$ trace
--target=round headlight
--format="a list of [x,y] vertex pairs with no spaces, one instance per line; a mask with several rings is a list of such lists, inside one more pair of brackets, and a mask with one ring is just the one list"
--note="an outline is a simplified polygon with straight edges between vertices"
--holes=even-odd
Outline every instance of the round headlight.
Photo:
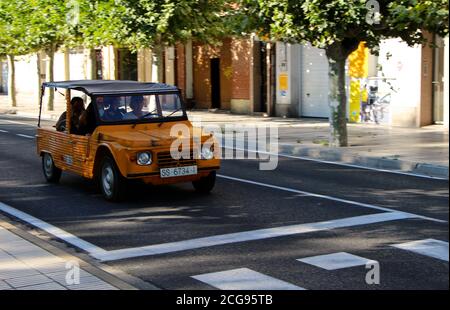
[[214,152],[210,149],[212,148],[207,147],[203,147],[202,150],[202,158],[208,160],[212,159],[214,156]]
[[150,165],[152,162],[152,154],[149,152],[142,152],[137,154],[137,164],[140,165]]

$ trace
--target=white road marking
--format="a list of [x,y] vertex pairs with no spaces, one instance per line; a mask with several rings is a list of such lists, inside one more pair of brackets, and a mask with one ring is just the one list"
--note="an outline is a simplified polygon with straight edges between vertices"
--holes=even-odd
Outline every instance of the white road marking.
[[420,240],[398,244],[392,245],[394,247],[405,250],[414,252],[423,255],[443,260],[449,262],[449,246],[448,242],[443,241],[434,239],[423,239],[425,240]]
[[9,131],[0,129],[0,132],[5,133],[9,133]]
[[[340,202],[361,207],[373,209],[382,211],[391,212],[400,212],[397,210],[373,205],[339,198],[326,195],[318,194],[300,190],[275,185],[249,180],[218,174],[217,176],[221,178],[237,181],[250,184],[276,189],[308,196]],[[447,221],[428,217],[410,213],[414,217],[437,222],[443,223],[447,223]]]
[[156,255],[189,250],[228,244],[266,239],[308,233],[335,229],[340,228],[358,226],[389,221],[416,218],[414,215],[401,212],[386,212],[374,214],[365,215],[318,222],[293,225],[262,229],[233,233],[212,236],[174,242],[131,248],[112,250],[96,257],[103,261],[109,261],[135,257]]
[[[103,261],[110,261],[134,257],[147,256],[169,253],[227,244],[286,236],[334,229],[339,228],[357,226],[396,220],[409,219],[430,219],[425,217],[418,215],[351,201],[318,194],[314,194],[293,189],[225,176],[220,176],[229,179],[286,191],[337,201],[387,212],[331,220],[319,222],[293,225],[225,234],[167,243],[107,251],[52,225],[14,208],[6,205],[0,202],[0,211],[10,214],[57,237],[87,252],[93,257]],[[441,222],[447,222],[442,220],[432,219],[430,220]]]
[[35,137],[36,136],[32,136],[23,134],[16,134],[17,136],[30,139],[34,139]]
[[413,214],[402,212],[387,212],[330,220],[326,221],[293,225],[239,232],[192,239],[153,245],[107,251],[48,223],[0,202],[0,211],[7,213],[45,231],[54,236],[87,252],[93,257],[102,261],[110,261],[135,257],[156,255],[189,250],[220,245],[279,237],[329,230],[340,228],[358,226],[389,221],[407,219],[422,218]]
[[247,268],[240,268],[231,270],[204,274],[193,276],[191,277],[195,279],[222,290],[304,290],[304,288],[289,283],[266,275]]
[[318,267],[323,269],[330,270],[334,270],[358,266],[365,265],[370,262],[374,261],[369,259],[344,252],[335,253],[315,256],[298,259],[296,260],[298,261]]
[[229,147],[222,145],[222,147],[228,149],[232,149],[242,151],[246,151],[254,153],[259,153],[267,155],[276,156],[294,159],[298,159],[308,161],[323,163],[333,165],[343,166],[348,167],[376,171],[380,172],[397,174],[416,177],[431,179],[442,180],[449,180],[444,177],[439,177],[431,176],[398,170],[390,170],[370,167],[347,163],[342,162],[330,161],[301,156],[292,155],[281,153],[277,153],[265,151],[258,151],[249,149],[245,149],[233,147]]
[[71,234],[61,229],[39,219],[21,211],[0,202],[0,210],[17,218],[21,219],[21,220],[41,229],[58,238],[87,252],[94,257],[101,254],[104,254],[106,251],[101,248],[94,245]]
[[33,125],[29,123],[19,122],[20,121],[7,120],[2,118],[1,121],[3,121],[14,124],[25,125],[29,126],[36,127],[36,125]]

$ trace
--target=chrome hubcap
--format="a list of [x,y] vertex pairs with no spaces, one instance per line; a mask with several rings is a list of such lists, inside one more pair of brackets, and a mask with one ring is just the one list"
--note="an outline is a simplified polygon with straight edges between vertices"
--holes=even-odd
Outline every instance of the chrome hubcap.
[[44,170],[47,176],[51,176],[53,171],[53,162],[51,156],[49,154],[45,154],[44,157]]
[[105,166],[102,171],[102,182],[103,188],[105,192],[108,196],[111,196],[113,191],[114,180],[114,176],[112,168],[109,166]]

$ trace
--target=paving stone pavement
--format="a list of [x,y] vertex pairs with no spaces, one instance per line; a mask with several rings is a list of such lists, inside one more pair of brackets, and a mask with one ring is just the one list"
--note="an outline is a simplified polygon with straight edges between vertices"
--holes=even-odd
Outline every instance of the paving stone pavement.
[[119,289],[82,269],[73,268],[75,262],[69,262],[55,255],[24,239],[5,229],[0,226],[0,290],[115,290]]

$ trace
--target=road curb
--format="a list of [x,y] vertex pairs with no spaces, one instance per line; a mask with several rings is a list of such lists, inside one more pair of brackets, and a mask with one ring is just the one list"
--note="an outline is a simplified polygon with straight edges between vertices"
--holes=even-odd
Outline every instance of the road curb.
[[[23,112],[16,110],[10,110],[0,109],[0,115],[4,115],[21,117],[25,118],[34,119],[38,119],[38,115],[35,113],[27,112]],[[45,113],[41,115],[41,119],[43,120],[52,121],[57,121],[59,117],[59,115],[55,114],[47,114]]]
[[383,157],[364,156],[346,153],[345,149],[329,148],[308,147],[285,144],[279,144],[278,147],[279,153],[288,155],[308,158],[318,160],[352,165],[383,170],[397,171],[433,177],[449,179],[449,168],[446,166],[438,165],[427,163],[420,163],[407,161],[399,159],[395,159]]

